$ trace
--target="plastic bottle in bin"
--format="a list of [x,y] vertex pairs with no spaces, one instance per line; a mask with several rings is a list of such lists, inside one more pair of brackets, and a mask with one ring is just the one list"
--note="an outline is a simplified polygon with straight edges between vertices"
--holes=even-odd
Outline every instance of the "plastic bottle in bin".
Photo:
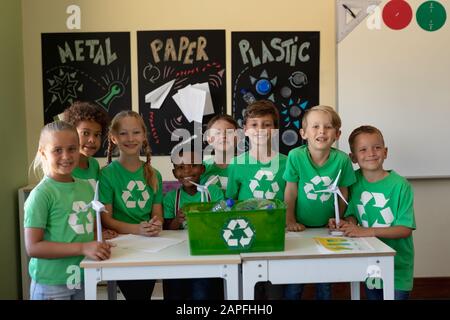
[[248,90],[244,88],[240,90],[240,91],[242,95],[243,100],[249,105],[257,101],[256,100],[256,99],[252,93]]
[[236,205],[234,209],[237,210],[247,211],[254,210],[271,210],[276,208],[276,203],[273,201],[265,199],[261,199],[254,198],[246,200],[245,200],[237,204]]
[[229,199],[225,200],[221,200],[216,204],[212,207],[211,211],[215,212],[230,211],[234,204],[234,200],[232,199]]

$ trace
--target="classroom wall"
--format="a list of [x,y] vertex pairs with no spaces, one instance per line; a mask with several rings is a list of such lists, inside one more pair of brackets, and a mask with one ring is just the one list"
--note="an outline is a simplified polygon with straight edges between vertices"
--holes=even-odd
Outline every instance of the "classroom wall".
[[2,76],[0,78],[0,95],[1,99],[0,116],[0,149],[2,153],[0,160],[0,196],[1,212],[0,235],[0,299],[19,299],[20,273],[19,240],[19,233],[17,195],[17,189],[27,183],[27,150],[23,79],[23,62],[21,16],[21,2],[16,0],[2,0],[0,6],[0,68]]
[[[36,150],[39,131],[43,123],[41,57],[40,34],[44,32],[69,32],[65,26],[67,16],[65,13],[67,5],[74,4],[80,5],[82,12],[82,32],[109,31],[131,31],[132,96],[133,110],[138,110],[137,58],[136,53],[136,30],[215,29],[226,29],[227,53],[227,64],[228,112],[231,113],[231,59],[230,55],[231,31],[321,31],[320,90],[320,100],[322,104],[336,105],[336,53],[335,30],[335,0],[278,0],[276,10],[273,4],[265,6],[261,0],[235,0],[223,1],[199,0],[171,0],[135,0],[131,1],[109,0],[73,1],[59,0],[22,0],[25,82],[25,92],[28,145],[27,146],[28,164],[32,161]],[[415,205],[418,230],[414,232],[416,251],[416,263],[415,276],[425,277],[440,276],[450,276],[450,252],[445,235],[450,228],[449,210],[446,200],[450,191],[450,179],[412,181],[416,197]],[[164,179],[173,180],[169,157],[154,157],[153,165],[161,171]],[[175,11],[174,7],[183,9]]]
[[[66,29],[67,5],[74,4],[81,6],[82,32],[111,31],[130,31],[131,41],[132,89],[133,110],[138,110],[137,56],[136,31],[141,30],[213,29],[226,29],[227,59],[227,111],[231,113],[231,31],[321,31],[320,102],[335,106],[336,96],[335,81],[336,55],[334,23],[334,0],[316,0],[277,0],[278,10],[274,10],[273,5],[261,5],[265,3],[258,0],[236,0],[222,1],[200,0],[174,0],[170,1],[160,0],[135,0],[131,1],[111,0],[77,1],[47,0],[23,0],[25,69],[27,74],[25,81],[27,115],[28,123],[28,160],[32,161],[37,144],[38,134],[43,122],[42,97],[41,51],[40,34],[44,32],[70,32]],[[160,171],[164,179],[174,180],[169,157],[154,157],[152,163]]]
[[414,190],[415,196],[415,210],[416,224],[417,228],[414,232],[415,258],[415,277],[450,277],[450,242],[448,237],[450,228],[450,207],[449,203],[450,187],[450,179],[422,179],[420,180],[410,180]]

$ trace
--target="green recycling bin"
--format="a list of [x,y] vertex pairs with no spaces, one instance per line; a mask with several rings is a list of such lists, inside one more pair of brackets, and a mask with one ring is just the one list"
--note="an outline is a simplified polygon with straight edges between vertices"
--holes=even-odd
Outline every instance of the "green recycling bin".
[[195,203],[187,204],[181,209],[185,212],[187,220],[190,251],[192,255],[235,254],[247,252],[255,252],[284,251],[285,245],[285,233],[286,207],[284,203],[275,198],[276,209],[267,209],[243,211],[236,210],[216,212],[210,211],[215,203]]

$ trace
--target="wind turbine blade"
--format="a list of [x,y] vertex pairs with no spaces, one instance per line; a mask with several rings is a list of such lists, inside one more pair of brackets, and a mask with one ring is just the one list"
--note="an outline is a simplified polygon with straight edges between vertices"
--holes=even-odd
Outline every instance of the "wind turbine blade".
[[99,181],[97,181],[96,184],[95,192],[94,197],[94,201],[98,201],[98,195],[99,185]]
[[332,185],[336,187],[337,187],[337,184],[339,180],[340,175],[342,170],[339,170],[338,174]]
[[208,186],[213,183],[218,179],[218,175],[214,175],[216,176],[212,176],[205,184],[205,186]]
[[317,193],[326,193],[324,192],[329,193],[333,193],[333,189],[329,188],[327,188],[327,189],[315,191]]
[[202,186],[190,180],[188,180],[190,183],[198,187]]
[[348,203],[341,192],[340,189],[336,189],[336,194],[340,196],[343,201],[348,205]]

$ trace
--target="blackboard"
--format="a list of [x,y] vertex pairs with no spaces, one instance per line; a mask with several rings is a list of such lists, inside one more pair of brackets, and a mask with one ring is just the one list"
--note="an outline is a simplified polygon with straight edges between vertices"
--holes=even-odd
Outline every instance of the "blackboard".
[[[55,117],[61,113],[76,100],[90,101],[95,102],[107,111],[111,118],[121,110],[131,109],[130,43],[130,34],[126,32],[105,32],[101,33],[45,33],[41,34],[42,54],[42,66],[44,110],[44,124],[55,121]],[[95,156],[105,156],[106,138],[102,144],[102,148]]]
[[[409,178],[431,178],[450,177],[450,149],[449,145],[450,131],[449,121],[450,117],[450,26],[448,21],[438,30],[430,32],[421,28],[417,22],[417,12],[423,1],[407,1],[412,8],[412,21],[403,30],[391,30],[382,21],[380,29],[369,29],[365,20],[338,44],[338,109],[343,124],[339,147],[345,151],[349,151],[347,139],[353,129],[364,124],[374,125],[382,131],[389,152],[385,165],[385,169],[394,169],[400,174]],[[379,9],[384,10],[387,1],[383,1]]]
[[241,93],[242,89],[251,92],[256,100],[265,99],[273,101],[280,113],[279,149],[281,153],[287,154],[292,149],[304,143],[299,133],[301,126],[301,120],[305,111],[312,106],[319,104],[319,72],[320,50],[320,32],[232,32],[232,113],[235,119],[242,125],[243,112],[247,106]]
[[[139,110],[148,128],[148,138],[153,155],[169,155],[173,147],[185,138],[174,133],[175,129],[187,129],[190,135],[196,134],[201,137],[209,120],[216,114],[226,113],[225,30],[178,30],[174,31],[137,31],[138,51]],[[173,98],[180,90],[199,83],[206,84],[210,94],[214,111],[200,118],[200,122],[190,121]],[[155,90],[167,84],[169,91],[158,108],[152,108],[152,103],[146,102],[146,96]]]

